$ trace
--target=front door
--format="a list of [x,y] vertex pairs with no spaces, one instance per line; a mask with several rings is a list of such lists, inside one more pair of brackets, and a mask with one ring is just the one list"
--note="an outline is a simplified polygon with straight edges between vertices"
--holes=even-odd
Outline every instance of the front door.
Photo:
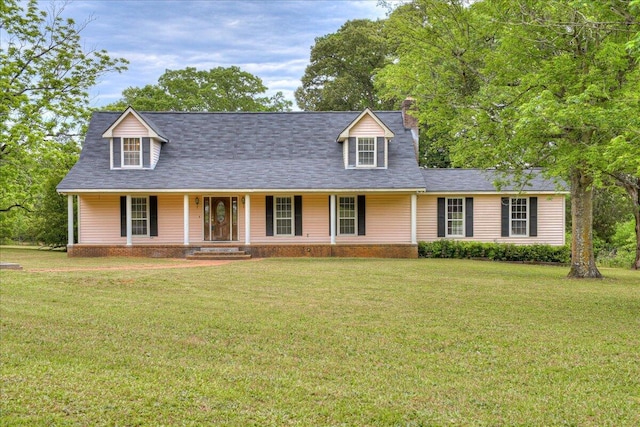
[[204,227],[204,241],[236,241],[238,238],[237,213],[238,197],[211,197],[203,196],[204,206],[204,219],[203,223]]
[[219,198],[211,197],[211,226],[212,240],[219,241],[230,241],[230,236],[231,222],[230,220],[231,216],[229,198]]

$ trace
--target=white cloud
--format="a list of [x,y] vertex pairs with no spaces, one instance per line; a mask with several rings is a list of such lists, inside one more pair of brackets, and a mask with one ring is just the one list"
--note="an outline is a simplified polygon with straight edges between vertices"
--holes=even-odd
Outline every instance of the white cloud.
[[385,8],[378,6],[377,0],[306,0],[180,1],[157,1],[94,0],[70,2],[66,7],[64,15],[72,17],[78,22],[84,22],[92,14],[94,19],[81,33],[84,44],[109,51],[111,57],[125,57],[131,62],[126,73],[111,75],[101,81],[92,92],[93,100],[103,105],[119,98],[122,90],[127,87],[153,84],[166,69],[183,69],[189,66],[201,69],[235,65],[263,79],[271,94],[281,90],[289,100],[294,100],[293,92],[300,84],[300,79],[309,60],[310,49],[316,37],[334,32],[350,19],[375,19],[385,17]]

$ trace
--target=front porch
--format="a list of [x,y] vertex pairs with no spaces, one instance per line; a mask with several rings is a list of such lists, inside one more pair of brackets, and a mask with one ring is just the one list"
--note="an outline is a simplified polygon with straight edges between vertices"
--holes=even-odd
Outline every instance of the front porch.
[[185,258],[194,252],[209,248],[235,248],[257,258],[278,257],[347,257],[392,258],[418,258],[418,244],[256,244],[218,243],[212,244],[180,245],[176,244],[150,244],[130,246],[122,245],[76,244],[67,246],[68,256],[73,257],[104,257],[115,256],[165,258]]
[[[74,234],[74,194],[68,197],[69,232],[68,253],[70,257],[90,257],[113,256],[185,258],[194,253],[209,248],[236,248],[254,257],[366,257],[417,258],[416,218],[417,198],[415,194],[375,194],[344,196],[328,193],[274,196],[269,194],[193,194],[162,194],[156,195],[86,194],[77,196],[78,240]],[[350,215],[344,202],[352,201]]]

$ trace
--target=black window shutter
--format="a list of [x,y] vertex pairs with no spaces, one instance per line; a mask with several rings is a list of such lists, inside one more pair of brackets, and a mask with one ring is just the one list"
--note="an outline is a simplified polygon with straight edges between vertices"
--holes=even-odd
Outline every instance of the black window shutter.
[[529,222],[529,237],[537,237],[537,217],[538,197],[530,197],[529,202],[530,217]]
[[158,209],[157,196],[149,196],[150,214],[150,236],[158,236]]
[[385,138],[383,137],[377,137],[377,166],[380,167],[384,167],[386,166],[385,161]]
[[357,164],[357,158],[356,160],[357,152],[357,145],[356,138],[354,137],[349,137],[348,140],[348,146],[349,144],[348,151],[348,165],[351,166],[356,166]]
[[439,197],[437,200],[437,237],[444,237],[446,236],[445,232],[446,228],[445,219],[445,198]]
[[121,138],[117,137],[115,137],[114,136],[112,146],[113,144],[113,167],[116,168],[120,168],[121,166]]
[[298,195],[299,196],[294,196],[294,210],[295,230],[295,236],[302,236],[302,196]]
[[121,237],[126,237],[127,233],[127,223],[126,200],[126,196],[121,196],[120,199],[120,211],[121,233]]
[[357,211],[358,221],[358,235],[363,236],[361,235],[366,235],[366,210],[365,195],[357,195],[357,207],[358,213]]
[[509,237],[510,233],[509,231],[510,227],[509,212],[509,197],[501,197],[501,237]]
[[473,237],[473,198],[468,196],[465,200],[465,237]]
[[142,140],[143,165],[143,167],[147,168],[150,167],[150,159],[151,155],[150,150],[151,150],[150,145],[150,138],[148,137],[143,137]]
[[272,236],[274,235],[273,224],[273,196],[266,196],[266,204],[265,202],[266,208],[266,235],[268,236]]

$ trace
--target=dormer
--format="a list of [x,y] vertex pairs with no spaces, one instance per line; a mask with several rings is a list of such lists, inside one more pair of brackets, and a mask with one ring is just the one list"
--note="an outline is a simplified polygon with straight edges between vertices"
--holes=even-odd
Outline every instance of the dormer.
[[118,118],[101,136],[110,140],[110,169],[154,169],[159,159],[162,144],[169,141],[149,119],[135,111],[132,107],[128,107]]
[[388,165],[388,148],[389,140],[394,137],[394,133],[369,109],[367,108],[341,132],[336,141],[343,143],[343,155],[345,168],[350,169],[386,169]]

